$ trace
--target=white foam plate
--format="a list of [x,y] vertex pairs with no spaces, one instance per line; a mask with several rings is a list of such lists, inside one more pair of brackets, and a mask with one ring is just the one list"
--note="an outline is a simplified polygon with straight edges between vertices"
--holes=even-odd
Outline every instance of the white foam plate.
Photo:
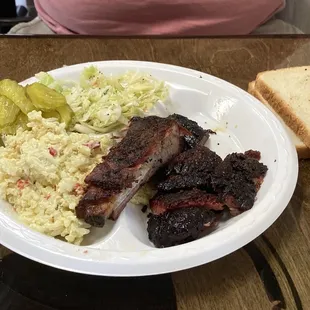
[[[242,152],[249,149],[259,150],[262,155],[262,161],[268,166],[269,170],[252,209],[223,223],[211,234],[200,239],[183,245],[158,250],[149,242],[146,229],[146,215],[142,213],[140,207],[128,205],[117,221],[111,222],[102,229],[94,228],[86,238],[83,246],[76,246],[44,235],[30,229],[16,219],[7,203],[0,201],[0,243],[14,251],[33,260],[59,268],[80,273],[111,276],[131,276],[152,275],[176,271],[204,264],[224,256],[240,248],[260,235],[276,220],[286,207],[296,186],[298,171],[298,162],[295,149],[284,129],[275,116],[257,100],[246,92],[227,82],[207,74],[184,68],[164,64],[132,61],[105,61],[64,67],[49,72],[57,79],[77,79],[84,67],[93,64],[105,73],[117,74],[130,70],[144,71],[159,79],[166,81],[170,86],[170,98],[173,104],[172,112],[180,113],[196,121],[202,126],[217,131],[217,135],[212,135],[207,145],[222,156],[234,151]],[[22,82],[23,85],[34,82],[34,77]]]

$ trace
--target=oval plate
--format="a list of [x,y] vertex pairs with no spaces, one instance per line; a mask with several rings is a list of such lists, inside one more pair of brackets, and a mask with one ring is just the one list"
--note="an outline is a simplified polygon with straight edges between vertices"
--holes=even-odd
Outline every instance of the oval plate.
[[[11,250],[36,261],[65,270],[88,274],[111,276],[134,276],[151,275],[172,272],[204,264],[224,256],[240,248],[264,232],[279,216],[288,204],[296,186],[298,171],[298,161],[296,151],[285,130],[275,116],[262,104],[248,93],[229,83],[207,74],[188,69],[165,64],[131,61],[106,61],[64,67],[50,72],[55,78],[77,80],[83,68],[92,64],[107,74],[116,74],[131,70],[144,71],[159,79],[166,81],[170,86],[170,98],[172,102],[172,112],[179,113],[197,121],[200,125],[217,131],[217,135],[212,135],[207,145],[222,157],[231,152],[252,149],[259,150],[262,155],[262,162],[268,166],[269,170],[252,209],[219,225],[218,229],[203,238],[183,245],[161,249],[154,248],[148,239],[146,228],[146,216],[139,207],[129,204],[116,222],[111,222],[102,229],[93,229],[86,238],[83,246],[76,246],[44,235],[34,231],[19,222],[13,214],[10,205],[1,200],[0,223],[0,242]],[[20,83],[24,85],[36,81],[32,78]]]

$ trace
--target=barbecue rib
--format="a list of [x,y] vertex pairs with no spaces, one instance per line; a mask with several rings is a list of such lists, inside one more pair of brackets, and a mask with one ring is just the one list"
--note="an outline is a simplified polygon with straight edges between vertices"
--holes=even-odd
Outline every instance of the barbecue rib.
[[103,158],[103,162],[95,167],[91,173],[86,177],[85,181],[88,185],[86,192],[76,208],[77,217],[94,226],[102,227],[107,219],[112,215],[113,220],[117,218],[127,203],[137,191],[142,184],[146,183],[156,170],[182,151],[182,141],[180,137],[180,128],[177,122],[171,119],[150,116],[144,118],[134,117],[131,121],[129,128],[126,135],[121,142],[111,149],[108,155]]
[[156,195],[150,202],[150,206],[152,213],[158,215],[171,210],[176,209],[194,207],[203,207],[212,210],[220,211],[224,209],[224,204],[220,201],[219,201],[217,196],[198,189],[194,189],[190,190],[168,193],[161,193]]
[[217,154],[206,147],[198,145],[194,148],[184,152],[175,157],[168,166],[167,170],[167,179],[158,184],[158,189],[161,191],[174,191],[182,189],[186,189],[196,187],[200,187],[211,188],[211,177],[215,169],[223,160]]
[[259,152],[250,150],[244,153],[233,153],[227,156],[221,164],[217,166],[212,177],[212,185],[215,192],[219,194],[220,199],[228,206],[232,215],[237,215],[242,212],[251,209],[254,204],[257,192],[259,189],[268,170],[267,166],[259,162],[260,156]]
[[214,212],[204,208],[191,207],[184,209],[179,209],[164,213],[160,215],[150,215],[147,229],[150,241],[157,247],[168,247],[192,241],[198,238],[202,232],[206,231],[209,227],[215,226],[217,222],[217,218]]

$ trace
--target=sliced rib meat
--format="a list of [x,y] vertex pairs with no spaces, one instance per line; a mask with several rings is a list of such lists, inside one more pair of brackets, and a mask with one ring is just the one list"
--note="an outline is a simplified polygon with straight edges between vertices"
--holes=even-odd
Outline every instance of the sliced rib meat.
[[196,239],[204,232],[217,224],[217,216],[211,211],[205,208],[193,207],[175,210],[158,215],[151,214],[150,216],[147,229],[150,241],[157,247],[168,247],[192,241]]
[[220,197],[230,209],[232,215],[237,215],[242,212],[251,209],[254,204],[257,192],[259,189],[267,172],[268,168],[257,160],[260,156],[259,152],[250,150],[244,154],[238,153],[233,153],[227,156],[224,160],[215,170],[215,172],[212,177],[212,182],[213,188],[220,196]]
[[193,189],[191,190],[186,190],[177,192],[167,193],[161,193],[156,195],[150,202],[150,206],[152,213],[158,215],[171,210],[183,208],[196,207],[203,207],[212,210],[220,211],[224,209],[224,204],[219,200],[217,196],[198,189]]
[[108,155],[103,158],[103,162],[95,167],[91,173],[86,177],[85,181],[88,185],[88,189],[76,208],[77,217],[83,219],[88,223],[94,226],[102,227],[106,219],[111,216],[116,219],[128,202],[138,190],[140,186],[147,182],[157,169],[168,162],[176,155],[182,151],[182,142],[180,136],[180,128],[177,122],[171,119],[167,119],[153,116],[142,118],[136,117],[132,119],[126,135],[121,142],[111,149]]
[[214,172],[215,168],[223,161],[217,154],[206,147],[198,145],[194,148],[186,151],[180,154],[174,158],[168,166],[167,171],[166,169],[168,178],[158,184],[158,189],[161,191],[176,191],[182,189],[197,187],[207,187],[211,188],[211,177]]

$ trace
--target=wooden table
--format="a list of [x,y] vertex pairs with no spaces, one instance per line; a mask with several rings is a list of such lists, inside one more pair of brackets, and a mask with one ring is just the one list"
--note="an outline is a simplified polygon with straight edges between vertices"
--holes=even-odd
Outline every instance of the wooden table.
[[[294,195],[288,207],[276,222],[261,236],[244,248],[228,256],[206,265],[185,271],[175,273],[171,275],[174,284],[177,307],[181,310],[213,309],[241,309],[310,309],[310,186],[310,161],[301,161],[300,167],[299,181]],[[310,64],[310,37],[288,38],[228,38],[206,39],[135,39],[61,38],[33,38],[1,38],[0,43],[0,78],[11,78],[21,81],[40,71],[44,71],[67,65],[90,61],[126,59],[162,62],[191,68],[212,74],[247,89],[248,82],[252,81],[258,72],[269,69]],[[174,309],[173,305],[163,302],[160,308],[153,307],[152,309]],[[169,282],[170,276],[161,279]],[[171,289],[171,301],[174,297]],[[143,309],[149,309],[147,303]]]

